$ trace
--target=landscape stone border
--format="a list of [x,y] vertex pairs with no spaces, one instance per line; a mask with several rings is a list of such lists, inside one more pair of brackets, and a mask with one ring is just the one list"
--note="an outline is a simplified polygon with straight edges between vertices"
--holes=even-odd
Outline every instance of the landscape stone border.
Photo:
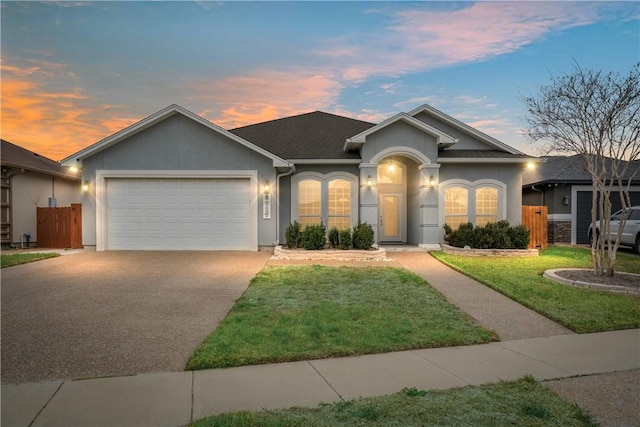
[[484,249],[462,248],[452,246],[444,244],[441,244],[443,252],[450,254],[466,256],[473,256],[477,257],[484,256],[495,256],[518,257],[533,257],[539,255],[539,249]]
[[[560,268],[558,269],[554,269],[546,270],[543,274],[544,277],[555,282],[577,287],[582,287],[607,292],[625,294],[640,296],[640,290],[635,290],[637,289],[622,286],[608,285],[601,283],[580,281],[563,278],[556,274],[557,271],[571,271],[584,270],[586,269],[574,268]],[[619,275],[640,276],[639,274],[615,272]]]
[[386,249],[380,248],[369,250],[342,250],[328,249],[318,250],[292,249],[284,248],[280,245],[274,248],[274,253],[273,258],[277,259],[296,260],[326,260],[349,261],[385,261],[389,260],[386,255]]

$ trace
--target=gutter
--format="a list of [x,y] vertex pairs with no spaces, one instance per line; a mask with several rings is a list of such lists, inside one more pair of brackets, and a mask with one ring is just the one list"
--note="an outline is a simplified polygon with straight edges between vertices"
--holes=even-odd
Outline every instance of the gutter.
[[275,203],[276,209],[276,213],[275,217],[276,221],[276,239],[274,243],[274,247],[279,245],[279,232],[280,228],[279,217],[279,203],[280,199],[279,197],[280,179],[285,176],[289,176],[295,172],[295,164],[288,162],[289,171],[277,175],[276,178],[276,205]]

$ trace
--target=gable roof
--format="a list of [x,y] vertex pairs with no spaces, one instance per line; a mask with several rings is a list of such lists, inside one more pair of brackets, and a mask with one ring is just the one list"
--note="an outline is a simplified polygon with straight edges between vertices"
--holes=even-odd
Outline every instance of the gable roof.
[[345,152],[343,148],[345,141],[351,136],[375,126],[375,124],[319,111],[298,115],[232,129],[231,132],[281,157],[289,160],[298,159],[325,159],[360,160],[359,152]]
[[[557,183],[568,184],[591,184],[592,181],[591,176],[584,168],[583,163],[583,155],[578,154],[571,156],[545,156],[541,158],[545,161],[537,165],[534,170],[527,170],[523,173],[522,186],[528,186],[542,184],[553,184]],[[625,178],[630,179],[634,182],[640,182],[640,161],[636,161],[630,166]],[[632,176],[635,171],[635,176]]]
[[457,140],[449,135],[403,112],[401,112],[368,129],[367,129],[360,133],[347,139],[344,145],[344,150],[352,150],[358,148],[364,144],[367,136],[395,123],[401,121],[413,126],[435,137],[439,146],[447,147],[453,145]]
[[220,127],[197,115],[175,104],[172,104],[164,109],[84,149],[62,160],[61,163],[65,166],[69,166],[81,164],[82,160],[118,143],[129,137],[134,135],[176,114],[180,114],[249,148],[273,160],[274,167],[286,166],[290,165],[285,160],[262,148]]
[[74,180],[79,180],[79,177],[70,173],[61,165],[57,162],[48,158],[9,142],[5,140],[1,140],[0,157],[0,162],[3,167],[12,167],[64,178]]
[[414,117],[420,113],[424,112],[435,117],[448,124],[459,129],[464,132],[493,147],[498,150],[507,152],[512,154],[523,155],[526,154],[468,125],[452,117],[433,107],[426,104],[424,104],[410,112],[409,115]]

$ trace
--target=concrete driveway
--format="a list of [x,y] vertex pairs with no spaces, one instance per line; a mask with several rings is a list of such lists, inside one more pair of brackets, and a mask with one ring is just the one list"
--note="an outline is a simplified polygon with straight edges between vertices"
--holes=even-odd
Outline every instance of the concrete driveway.
[[2,383],[17,383],[183,370],[188,358],[202,341],[219,323],[246,289],[252,277],[264,266],[271,254],[263,252],[84,252],[2,269],[1,321],[2,345],[1,365]]

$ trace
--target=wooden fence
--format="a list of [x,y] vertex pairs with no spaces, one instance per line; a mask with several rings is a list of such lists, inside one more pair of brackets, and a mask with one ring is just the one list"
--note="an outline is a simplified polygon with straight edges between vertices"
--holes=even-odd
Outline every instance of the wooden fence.
[[522,224],[528,228],[530,232],[530,240],[528,248],[531,249],[546,249],[548,242],[548,227],[547,218],[548,210],[547,206],[522,206]]
[[37,242],[39,247],[54,248],[82,248],[82,215],[81,204],[71,204],[71,207],[41,208],[37,208]]

